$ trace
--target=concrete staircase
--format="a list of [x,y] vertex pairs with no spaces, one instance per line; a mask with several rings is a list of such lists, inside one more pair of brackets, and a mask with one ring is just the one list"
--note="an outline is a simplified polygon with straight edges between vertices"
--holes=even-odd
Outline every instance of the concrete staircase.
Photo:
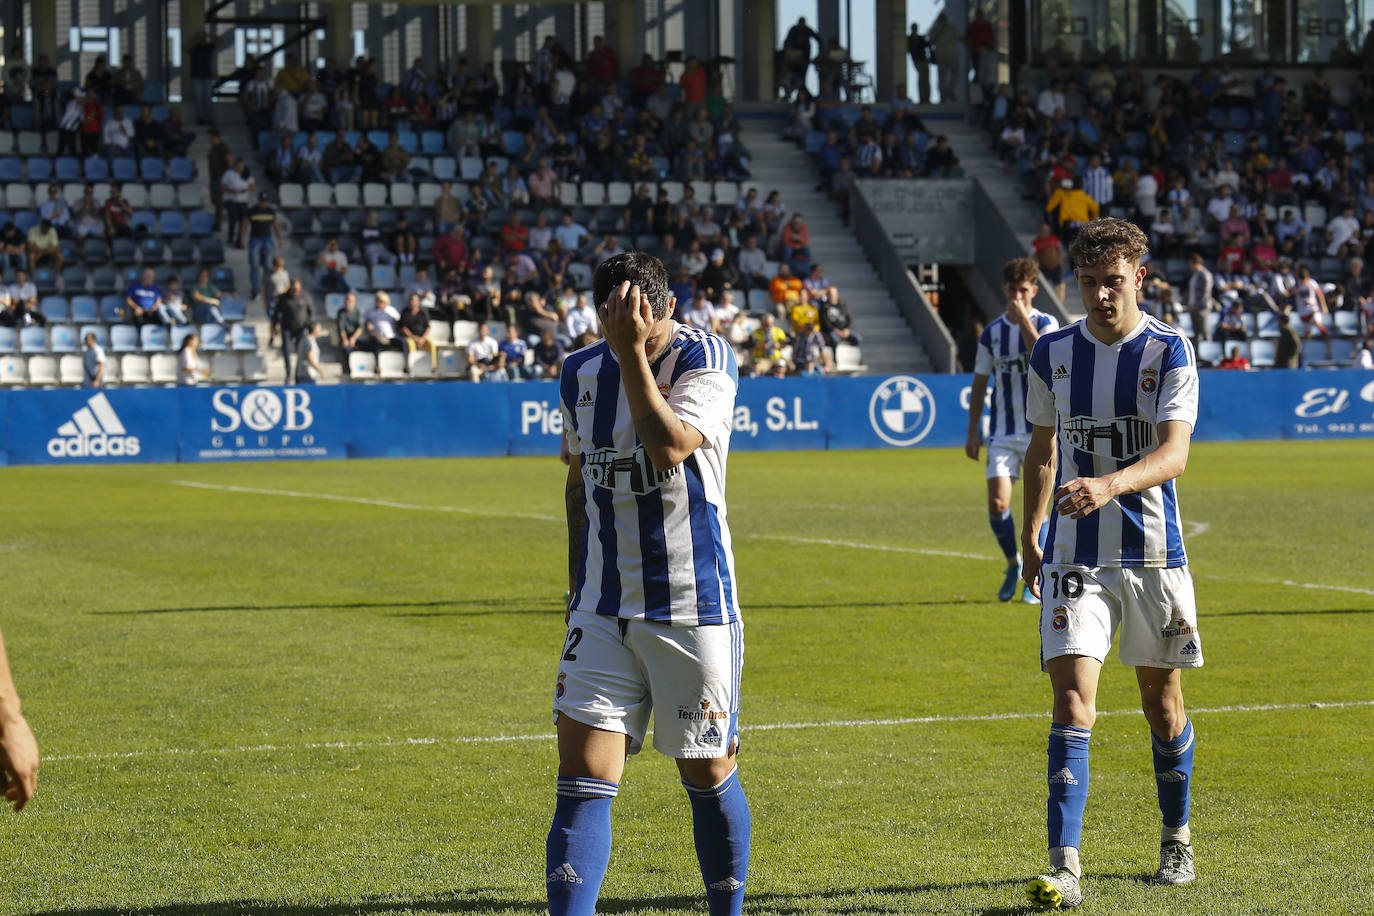
[[989,144],[989,136],[984,128],[960,120],[940,122],[939,131],[946,135],[968,177],[978,179],[993,200],[997,203],[1009,225],[1030,251],[1030,243],[1038,233],[1044,215],[1033,202],[1022,199],[1019,179],[1015,171],[1005,168]]
[[838,287],[853,316],[855,329],[862,337],[862,359],[869,373],[889,374],[933,371],[919,338],[902,317],[850,228],[841,223],[836,206],[820,191],[813,190],[818,179],[805,153],[794,143],[783,139],[780,134],[781,121],[747,120],[743,139],[752,154],[750,166],[753,178],[742,185],[758,187],[760,199],[777,189],[790,212],[802,212],[809,228],[813,262],[823,264],[826,277]]

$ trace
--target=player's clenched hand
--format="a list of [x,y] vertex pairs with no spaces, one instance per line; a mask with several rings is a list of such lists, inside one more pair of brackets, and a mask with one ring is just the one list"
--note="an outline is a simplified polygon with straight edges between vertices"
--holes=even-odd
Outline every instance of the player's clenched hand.
[[1022,549],[1022,577],[1034,598],[1040,598],[1041,594],[1039,581],[1043,555],[1036,539],[1032,538],[1029,543],[1023,542]]
[[24,807],[36,791],[39,756],[35,739],[25,719],[20,714],[0,725],[0,774],[4,779],[4,796],[18,812]]
[[647,297],[643,296],[639,286],[625,281],[613,290],[599,309],[599,315],[604,335],[610,347],[617,357],[623,361],[633,355],[636,348],[642,349],[653,324],[651,309]]
[[967,436],[964,451],[968,458],[976,461],[978,459],[981,443],[981,434],[976,430],[971,430]]
[[1060,514],[1069,516],[1075,519],[1083,518],[1104,505],[1113,498],[1110,483],[1102,478],[1092,478],[1078,477],[1067,482],[1056,490],[1054,498],[1055,507]]

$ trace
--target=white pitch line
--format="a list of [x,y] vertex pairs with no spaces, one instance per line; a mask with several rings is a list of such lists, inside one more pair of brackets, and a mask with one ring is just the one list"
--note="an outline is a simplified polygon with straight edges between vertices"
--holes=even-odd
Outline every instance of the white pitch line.
[[[44,758],[43,763],[90,761],[105,761],[160,757],[191,757],[318,750],[345,750],[382,749],[398,747],[553,741],[556,735],[540,734],[390,739],[371,741],[345,741],[250,745],[216,748],[171,748],[70,755],[57,755]],[[981,722],[1038,719],[1049,715],[1043,711],[1029,712],[841,720],[761,724],[741,726],[742,732],[757,732],[898,726],[943,723]],[[1374,707],[1374,699],[1347,701],[1248,705],[1233,705],[1189,708],[1190,714],[1213,714]],[[1100,711],[1098,717],[1139,715],[1139,709]]]
[[[544,514],[486,510],[438,505],[426,505],[335,494],[207,483],[178,479],[174,484],[187,487],[225,492],[290,497],[349,503],[413,511],[427,511],[499,518],[517,518],[556,522],[564,521],[563,517]],[[988,555],[956,551],[823,538],[813,538],[773,534],[737,534],[737,537],[782,541],[792,543],[877,551],[989,561],[1002,559]],[[1374,590],[1343,586],[1282,580],[1250,580],[1255,582],[1314,590],[1326,590],[1374,596]],[[1191,536],[1204,534],[1211,526],[1205,522],[1192,522]],[[1228,578],[1201,574],[1200,578]]]
[[428,511],[500,518],[520,518],[547,521],[562,521],[559,517],[544,514],[486,510],[449,506],[414,504],[393,501],[333,494],[216,484],[185,480],[176,480],[173,484],[193,488],[236,493],[292,497],[359,504],[413,511]]

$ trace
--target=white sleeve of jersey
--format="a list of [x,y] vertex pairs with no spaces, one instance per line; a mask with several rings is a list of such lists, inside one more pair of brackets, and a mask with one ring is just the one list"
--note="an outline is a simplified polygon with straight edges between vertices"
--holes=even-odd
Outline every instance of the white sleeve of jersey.
[[1156,423],[1177,420],[1184,421],[1195,427],[1198,411],[1199,380],[1192,345],[1185,340],[1187,361],[1164,371],[1157,400]]
[[991,376],[993,373],[993,357],[990,348],[984,344],[981,335],[979,341],[976,351],[975,362],[973,370],[975,374]]
[[1057,427],[1057,418],[1053,394],[1039,374],[1032,369],[1027,375],[1028,383],[1025,413],[1027,420],[1035,426]]
[[574,427],[571,414],[566,404],[560,399],[559,407],[563,424],[563,438],[570,455],[575,456],[580,455],[580,439]]
[[683,373],[666,397],[669,407],[680,420],[693,426],[704,435],[703,447],[713,448],[724,442],[732,429],[736,386],[728,373],[717,369],[694,369]]

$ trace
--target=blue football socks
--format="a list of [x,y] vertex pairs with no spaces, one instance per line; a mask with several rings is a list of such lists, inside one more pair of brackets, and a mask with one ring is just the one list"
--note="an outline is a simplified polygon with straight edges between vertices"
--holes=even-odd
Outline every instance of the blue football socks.
[[735,769],[722,783],[710,788],[702,788],[683,782],[692,806],[696,851],[704,880],[710,916],[741,916],[750,849],[751,819],[750,810]]
[[1080,844],[1085,808],[1089,790],[1089,744],[1091,730],[1057,723],[1052,725],[1048,741],[1048,833],[1049,847],[1070,847],[1077,849]]
[[1166,742],[1151,734],[1154,767],[1159,805],[1166,830],[1175,830],[1187,824],[1189,819],[1190,789],[1194,752],[1194,731],[1189,718],[1179,736]]
[[989,512],[989,522],[999,544],[1009,564],[1015,564],[1018,551],[1013,513],[1009,509],[1000,514]]
[[594,916],[597,898],[609,861],[611,849],[611,804],[618,791],[617,783],[583,777],[557,777],[557,804],[546,847],[546,879],[550,916]]

